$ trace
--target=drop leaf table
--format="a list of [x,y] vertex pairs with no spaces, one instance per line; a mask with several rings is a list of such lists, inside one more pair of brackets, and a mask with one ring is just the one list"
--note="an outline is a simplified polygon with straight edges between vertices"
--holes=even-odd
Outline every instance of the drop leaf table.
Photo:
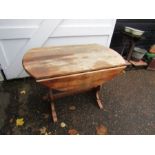
[[[96,89],[96,96],[98,105],[102,110],[103,106],[100,99],[99,94],[100,86],[106,82],[110,80],[124,70],[126,66],[125,62],[121,55],[115,51],[111,49],[98,44],[85,44],[83,45],[73,45],[59,46],[55,46],[40,48],[34,48],[30,50],[24,55],[23,60],[23,65],[28,74],[32,76],[36,81],[45,86],[49,88],[50,92],[49,95],[51,99],[51,103],[52,117],[54,122],[57,122],[57,117],[54,102],[55,99],[69,95],[75,93],[77,93],[91,89]],[[52,90],[57,90],[60,92],[54,94]]]

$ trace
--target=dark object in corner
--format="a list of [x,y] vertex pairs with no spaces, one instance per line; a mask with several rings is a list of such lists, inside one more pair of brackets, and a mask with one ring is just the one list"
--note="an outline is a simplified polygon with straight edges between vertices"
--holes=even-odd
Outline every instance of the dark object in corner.
[[148,70],[154,70],[155,72],[155,58],[153,58],[150,63],[147,69]]

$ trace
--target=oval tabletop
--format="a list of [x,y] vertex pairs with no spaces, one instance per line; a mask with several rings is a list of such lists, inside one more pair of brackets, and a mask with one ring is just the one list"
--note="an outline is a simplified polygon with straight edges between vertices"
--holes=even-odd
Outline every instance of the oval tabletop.
[[79,45],[61,46],[57,46],[41,48],[35,48],[30,50],[24,55],[23,60],[23,65],[26,71],[32,76],[36,79],[43,79],[55,77],[59,77],[65,75],[69,75],[79,73],[88,72],[96,70],[105,69],[116,67],[123,66],[125,65],[125,61],[120,54],[113,50],[97,44],[89,44],[87,45]]

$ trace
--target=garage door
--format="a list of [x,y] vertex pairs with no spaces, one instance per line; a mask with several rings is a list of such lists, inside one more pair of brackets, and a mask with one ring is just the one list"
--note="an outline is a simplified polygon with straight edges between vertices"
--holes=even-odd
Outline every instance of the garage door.
[[0,20],[0,64],[3,71],[7,79],[11,79],[24,77],[28,76],[24,70],[22,64],[22,59],[24,54],[30,49],[35,47],[39,47],[56,45],[75,44],[79,44],[98,43],[109,47],[113,31],[114,30],[115,20],[105,19],[107,20],[88,20],[84,19],[82,20],[64,19],[66,20],[60,19],[51,19],[45,20],[38,19],[34,20]]

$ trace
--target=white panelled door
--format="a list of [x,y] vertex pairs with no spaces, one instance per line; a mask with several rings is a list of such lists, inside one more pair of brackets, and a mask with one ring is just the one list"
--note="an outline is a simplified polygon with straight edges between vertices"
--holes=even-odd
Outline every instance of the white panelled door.
[[16,20],[12,19],[10,20],[0,20],[0,63],[5,75],[7,79],[11,79],[24,77],[28,76],[24,70],[22,64],[22,59],[24,55],[29,49],[37,47],[47,46],[60,45],[79,44],[98,43],[109,47],[111,39],[115,24],[115,20],[105,19],[107,20],[91,20],[93,19],[88,20],[84,19],[80,20],[70,19],[50,19],[46,20],[36,19],[38,20],[33,19],[29,20]]

